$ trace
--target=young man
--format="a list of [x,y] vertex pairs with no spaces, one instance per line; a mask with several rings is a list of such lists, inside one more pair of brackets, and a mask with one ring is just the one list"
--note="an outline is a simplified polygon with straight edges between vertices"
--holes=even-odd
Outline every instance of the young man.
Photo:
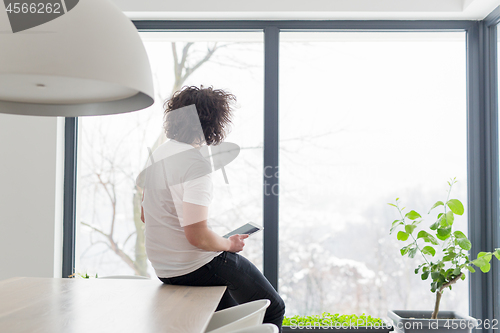
[[146,184],[144,191],[142,216],[145,223],[146,247],[147,254],[160,280],[166,284],[198,286],[228,286],[217,309],[219,310],[258,299],[269,299],[271,303],[266,312],[264,322],[274,324],[281,328],[285,307],[284,302],[268,281],[256,267],[244,257],[237,254],[245,245],[244,240],[249,235],[234,235],[226,239],[211,231],[208,219],[208,209],[212,199],[211,165],[202,155],[204,145],[218,145],[224,140],[231,122],[232,110],[231,106],[235,99],[234,95],[210,88],[185,87],[173,95],[165,104],[165,132],[169,140],[156,149],[152,156],[152,165],[148,168]]

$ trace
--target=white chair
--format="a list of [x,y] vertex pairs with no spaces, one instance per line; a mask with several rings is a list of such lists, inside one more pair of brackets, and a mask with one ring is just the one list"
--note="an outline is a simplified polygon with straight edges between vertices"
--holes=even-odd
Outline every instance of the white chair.
[[149,279],[148,277],[132,275],[116,275],[114,276],[109,276],[97,277],[100,279]]
[[210,333],[231,333],[240,329],[260,325],[262,324],[266,309],[270,305],[270,301],[266,299],[262,300],[258,300],[238,305],[230,308],[215,312],[210,321],[205,332]]
[[234,333],[279,333],[279,330],[277,326],[273,324],[261,324],[263,325],[254,326],[241,329],[231,332]]

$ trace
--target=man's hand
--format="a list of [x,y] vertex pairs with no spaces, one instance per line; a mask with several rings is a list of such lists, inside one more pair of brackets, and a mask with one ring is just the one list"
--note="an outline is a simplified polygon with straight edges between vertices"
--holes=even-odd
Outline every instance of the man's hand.
[[191,245],[207,251],[227,251],[236,253],[241,251],[245,245],[244,240],[250,235],[244,234],[233,235],[227,239],[220,236],[209,229],[207,223],[208,207],[185,202],[183,202],[183,218],[186,225],[184,227],[184,231],[186,238]]
[[231,243],[230,247],[231,248],[227,251],[235,253],[242,251],[245,244],[244,241],[244,239],[248,238],[250,236],[247,234],[238,234],[236,235],[230,236],[229,239]]

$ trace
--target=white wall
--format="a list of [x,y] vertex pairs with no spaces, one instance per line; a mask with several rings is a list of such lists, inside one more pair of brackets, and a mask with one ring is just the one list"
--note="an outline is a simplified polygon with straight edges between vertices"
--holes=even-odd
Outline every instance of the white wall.
[[23,116],[0,114],[0,280],[16,276],[37,277],[51,277],[60,275],[61,231],[60,233],[62,169],[62,142],[61,134],[63,118]]

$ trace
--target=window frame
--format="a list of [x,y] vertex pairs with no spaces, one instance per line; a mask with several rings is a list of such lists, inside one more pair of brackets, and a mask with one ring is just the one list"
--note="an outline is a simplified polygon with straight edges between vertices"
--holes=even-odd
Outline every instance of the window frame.
[[[470,254],[475,257],[481,248],[489,250],[500,246],[498,227],[499,218],[498,131],[497,36],[496,26],[500,21],[500,6],[483,21],[453,20],[448,21],[436,20],[406,21],[399,20],[373,21],[329,21],[293,20],[273,21],[239,20],[205,21],[153,20],[134,20],[134,24],[139,31],[240,31],[263,31],[264,38],[264,166],[279,167],[279,43],[281,31],[344,31],[370,32],[461,31],[466,32],[467,92],[467,139],[468,211],[469,233],[473,246]],[[77,118],[66,118],[65,165],[63,276],[67,277],[74,272],[75,258],[76,192]],[[469,311],[472,316],[483,319],[500,318],[499,270],[498,263],[494,262],[490,274],[472,274],[469,280]],[[264,196],[263,209],[264,232],[263,257],[264,273],[274,287],[278,289],[279,237],[279,196]],[[279,183],[279,179],[274,175],[265,179],[271,186]]]
[[[469,231],[475,232],[471,240],[488,251],[500,247],[499,225],[500,221],[499,214],[500,187],[499,180],[499,165],[498,92],[498,40],[497,27],[500,22],[500,7],[496,7],[484,20],[479,22],[477,33],[477,49],[479,53],[477,68],[480,83],[484,86],[479,87],[480,99],[484,104],[480,109],[484,118],[482,122],[483,146],[479,160],[483,164],[478,171],[484,172],[478,180],[482,182],[480,191],[483,196],[482,205],[477,208],[483,209],[482,214],[475,210],[476,216],[480,222],[475,226],[469,225]],[[470,298],[470,312],[479,318],[500,320],[500,272],[498,263],[495,259],[492,264],[491,271],[487,274],[472,274],[469,282]],[[472,248],[472,255],[476,256],[480,249]]]

